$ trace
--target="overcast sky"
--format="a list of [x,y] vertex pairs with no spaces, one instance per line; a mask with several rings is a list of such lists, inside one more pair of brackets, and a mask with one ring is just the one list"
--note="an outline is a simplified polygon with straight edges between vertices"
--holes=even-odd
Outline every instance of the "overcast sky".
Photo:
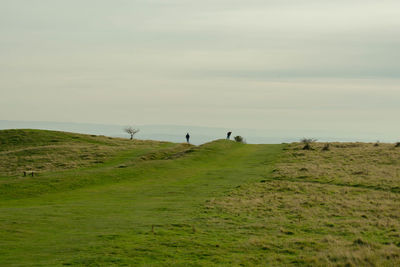
[[400,0],[239,0],[106,0],[0,0],[0,119],[118,124],[166,124],[268,129],[300,132],[305,129],[332,132],[374,133],[393,137],[399,134],[400,94]]

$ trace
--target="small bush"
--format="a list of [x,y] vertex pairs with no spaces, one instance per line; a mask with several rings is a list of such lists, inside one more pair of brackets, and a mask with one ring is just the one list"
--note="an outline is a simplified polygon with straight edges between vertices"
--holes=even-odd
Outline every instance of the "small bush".
[[239,136],[235,136],[234,139],[236,142],[243,143],[245,142],[243,137]]
[[400,147],[400,142],[397,142],[395,145],[395,147]]
[[309,143],[313,143],[317,141],[317,139],[311,138],[302,138],[300,141],[305,144]]
[[330,149],[330,145],[328,142],[327,145],[326,143],[322,149],[322,151],[329,151]]
[[353,241],[353,245],[361,246],[365,246],[369,244],[368,243],[360,238],[357,238],[357,239]]
[[373,145],[376,147],[378,147],[380,144],[380,142],[378,141]]
[[304,147],[303,146],[303,150],[312,150],[310,143],[306,143]]
[[317,141],[317,139],[309,138],[304,138],[300,140],[301,142],[305,144],[303,148],[303,150],[312,150],[311,143],[313,143]]

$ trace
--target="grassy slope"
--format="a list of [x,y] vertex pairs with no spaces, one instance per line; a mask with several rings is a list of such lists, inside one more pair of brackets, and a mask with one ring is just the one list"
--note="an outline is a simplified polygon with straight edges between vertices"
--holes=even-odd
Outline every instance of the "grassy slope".
[[315,151],[302,151],[300,144],[282,145],[245,145],[221,140],[198,147],[170,143],[142,142],[115,153],[104,162],[72,170],[50,169],[36,178],[5,177],[0,184],[0,262],[6,265],[99,265],[103,266],[122,265],[173,265],[192,266],[230,265],[396,266],[400,264],[400,198],[398,189],[400,177],[400,149],[385,143],[376,148],[371,144],[331,144],[330,151],[321,152],[322,144],[314,144]]
[[[251,184],[235,190],[230,195],[212,201],[208,206],[217,214],[233,217],[228,221],[216,218],[216,223],[233,232],[242,231],[248,233],[248,239],[244,239],[236,246],[255,253],[248,255],[249,262],[260,263],[263,259],[273,265],[351,266],[400,266],[400,197],[399,193],[400,171],[400,148],[395,148],[393,144],[382,144],[378,145],[359,143],[331,143],[329,151],[322,151],[323,144],[313,144],[314,150],[304,151],[301,144],[292,144],[285,148],[285,152],[273,171],[273,175],[267,175],[258,183]],[[255,252],[259,249],[259,255]]]
[[281,151],[282,145],[245,145],[221,140],[196,148],[179,145],[175,145],[160,151],[151,144],[151,149],[133,149],[117,153],[113,160],[98,165],[77,170],[45,172],[36,178],[4,178],[0,188],[0,235],[2,239],[0,243],[0,262],[9,265],[52,265],[71,264],[75,265],[172,264],[190,264],[229,263],[243,261],[236,256],[238,252],[231,247],[235,241],[235,237],[222,232],[209,231],[207,220],[212,219],[204,205],[206,201],[225,194],[237,186],[258,180],[261,174],[269,173],[276,156]]
[[50,170],[57,170],[74,169],[103,163],[112,159],[122,151],[143,151],[151,149],[169,147],[175,146],[175,144],[165,142],[143,141],[139,141],[131,142],[130,140],[118,138],[112,138],[103,136],[87,135],[63,132],[32,130],[2,130],[0,133],[0,177],[18,177],[22,175],[23,171],[34,172],[39,175]]

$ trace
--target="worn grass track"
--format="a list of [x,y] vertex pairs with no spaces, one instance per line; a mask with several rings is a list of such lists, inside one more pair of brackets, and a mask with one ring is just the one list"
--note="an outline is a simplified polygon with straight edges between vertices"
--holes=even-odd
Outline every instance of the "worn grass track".
[[[282,149],[282,145],[245,145],[222,140],[197,147],[172,148],[166,152],[156,148],[151,152],[123,151],[110,162],[77,170],[48,172],[36,178],[16,182],[12,179],[2,183],[0,200],[0,261],[7,266],[36,265],[97,265],[108,266],[112,265],[193,264],[211,264],[223,259],[215,245],[223,246],[226,253],[231,241],[230,237],[226,240],[217,233],[208,231],[204,218],[208,211],[203,204],[215,197],[222,196],[237,186],[258,180],[261,173],[265,174],[272,170],[272,164]],[[226,258],[225,263],[232,262]]]

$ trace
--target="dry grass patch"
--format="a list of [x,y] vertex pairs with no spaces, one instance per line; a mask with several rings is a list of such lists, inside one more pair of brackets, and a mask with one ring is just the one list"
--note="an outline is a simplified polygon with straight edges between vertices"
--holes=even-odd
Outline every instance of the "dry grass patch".
[[109,158],[115,155],[121,148],[112,146],[90,145],[59,145],[61,146],[37,147],[25,149],[14,152],[0,154],[0,173],[4,175],[11,175],[20,174],[24,171],[33,171],[37,173],[53,170],[62,169],[69,169],[87,166],[94,164],[102,163]]
[[267,258],[276,260],[278,265],[285,264],[346,266],[378,266],[395,263],[400,264],[400,195],[395,193],[365,189],[322,184],[284,181],[269,181],[253,185],[246,186],[236,190],[228,197],[215,200],[209,203],[209,208],[220,214],[230,214],[233,218],[231,222],[215,219],[214,224],[222,224],[231,231],[241,232],[247,236],[237,243],[240,249],[246,249],[251,253],[258,253],[261,249]]
[[331,143],[327,151],[322,151],[326,144],[314,143],[313,146],[314,150],[305,151],[301,149],[303,144],[295,143],[289,145],[282,160],[278,165],[274,173],[274,178],[288,180],[311,181],[325,183],[373,188],[400,192],[399,181],[400,183],[400,150],[396,148],[393,144],[385,144],[381,143],[378,147],[367,143]]
[[249,258],[258,259],[254,264],[261,265],[266,262],[273,266],[289,265],[318,266],[400,266],[400,152],[393,144],[384,144],[348,143],[312,144],[312,150],[303,150],[304,143],[295,143],[287,146],[284,153],[276,165],[272,175],[266,174],[259,183],[242,186],[226,197],[214,200],[209,203],[208,208],[218,214],[208,223],[225,228],[227,232],[238,234],[237,248],[247,250]]

